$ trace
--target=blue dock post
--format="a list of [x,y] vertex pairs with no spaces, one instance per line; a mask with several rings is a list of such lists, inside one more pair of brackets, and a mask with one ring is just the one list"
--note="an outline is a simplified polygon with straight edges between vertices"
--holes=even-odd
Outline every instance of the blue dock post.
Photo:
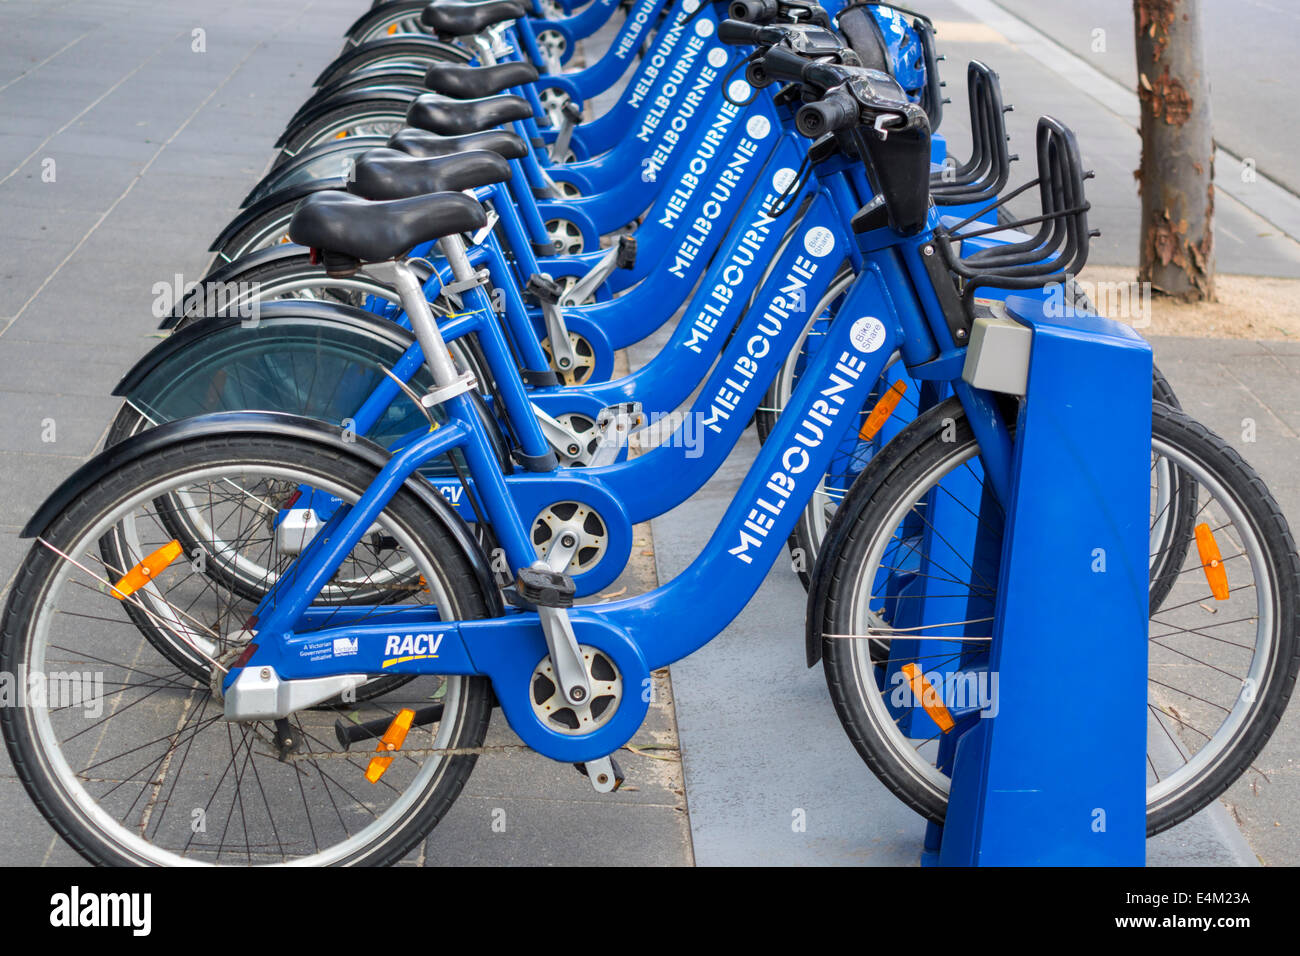
[[948,808],[938,855],[939,865],[1142,865],[1145,861],[1145,829],[1151,362],[1150,346],[1128,327],[1094,316],[1051,316],[1042,301],[1015,295],[1006,301],[1009,315],[1033,330],[1026,398],[1021,406],[1015,444],[1015,477],[1006,522],[989,667],[998,675],[997,715],[980,720],[957,741]]

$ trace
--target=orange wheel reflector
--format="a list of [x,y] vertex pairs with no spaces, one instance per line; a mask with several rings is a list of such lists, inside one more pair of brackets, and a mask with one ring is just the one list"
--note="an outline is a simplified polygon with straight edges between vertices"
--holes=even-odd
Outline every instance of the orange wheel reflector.
[[350,134],[346,131],[341,131],[340,133],[336,134],[335,139],[340,139],[347,138]]
[[1207,581],[1216,600],[1227,600],[1229,596],[1229,586],[1221,555],[1212,531],[1207,523],[1201,523],[1195,527],[1195,537],[1200,559]]
[[114,585],[115,597],[119,600],[123,600],[144,586],[159,573],[165,569],[182,553],[183,549],[178,540],[174,539],[148,555],[125,575]]
[[909,680],[913,694],[922,704],[924,710],[946,735],[956,724],[947,708],[942,703],[939,695],[932,685],[915,664],[909,663],[902,666],[901,670]]
[[871,440],[880,430],[895,410],[902,396],[907,388],[907,382],[900,381],[895,383],[875,405],[859,431],[859,438],[865,441]]
[[[389,753],[399,750],[411,727],[415,711],[404,707],[394,718],[378,743],[376,749],[377,753]],[[390,756],[377,756],[370,759],[365,775],[366,779],[373,784],[377,783],[391,764],[394,758]]]
[[397,33],[398,27],[398,23],[393,23],[387,28],[387,34],[391,36]]

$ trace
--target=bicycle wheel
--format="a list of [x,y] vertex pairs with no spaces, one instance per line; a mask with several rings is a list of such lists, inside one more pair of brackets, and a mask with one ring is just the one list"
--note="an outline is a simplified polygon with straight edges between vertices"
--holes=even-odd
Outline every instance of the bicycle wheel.
[[298,202],[294,201],[283,206],[268,210],[247,224],[214,251],[213,263],[230,262],[252,252],[277,245],[291,242],[288,233],[289,224]]
[[427,68],[436,62],[467,63],[472,59],[472,52],[451,44],[431,45],[429,37],[396,36],[371,42],[349,49],[327,66],[314,83],[319,88],[323,88],[354,72],[388,68]]
[[334,140],[357,136],[390,136],[406,126],[407,104],[381,99],[346,104],[328,111],[295,131],[284,143],[281,149],[281,156],[293,156],[311,147]]
[[348,34],[343,53],[365,42],[389,36],[413,34],[431,36],[433,31],[422,23],[421,14],[427,4],[421,0],[402,0],[374,8],[353,26]]
[[[889,361],[886,372],[867,395],[852,431],[847,430],[825,475],[821,479],[787,543],[795,573],[807,590],[827,528],[847,491],[872,457],[877,454],[897,427],[896,422],[906,423],[920,411],[919,384],[908,379],[896,353]],[[856,277],[846,265],[836,275],[828,291],[816,305],[799,338],[772,383],[755,418],[759,441],[766,441],[788,401],[809,358],[816,351],[827,324],[832,321],[843,295]],[[1177,563],[1179,542],[1185,550],[1191,540],[1190,508],[1194,500],[1194,488],[1178,488],[1175,472],[1162,471],[1162,502],[1172,503],[1166,520],[1157,531],[1166,538],[1154,551],[1162,556],[1160,568],[1153,570],[1153,593],[1161,597],[1169,582],[1164,565]],[[888,391],[897,384],[902,389],[889,425],[875,434],[864,438],[858,431]],[[1153,400],[1179,408],[1173,389],[1158,369],[1153,368]]]
[[174,327],[178,330],[199,319],[225,312],[252,311],[258,303],[286,299],[310,299],[360,308],[393,317],[400,312],[400,297],[392,286],[364,268],[352,276],[334,277],[327,275],[323,265],[313,265],[307,252],[224,273],[220,280],[206,279],[184,297],[178,308],[180,316]]
[[[18,775],[44,816],[77,851],[96,864],[384,864],[401,858],[435,825],[461,790],[476,756],[430,751],[481,746],[490,716],[491,688],[485,678],[418,678],[404,699],[293,713],[280,728],[268,722],[226,723],[211,680],[196,680],[145,640],[122,609],[127,601],[156,616],[187,640],[201,639],[219,662],[229,663],[251,635],[244,629],[252,606],[178,560],[154,571],[147,584],[122,602],[108,590],[124,569],[104,567],[97,544],[114,526],[128,520],[138,528],[140,549],[155,548],[168,537],[151,504],[183,492],[208,501],[211,528],[239,528],[224,544],[253,555],[273,551],[274,532],[268,520],[275,490],[308,485],[353,504],[377,474],[374,466],[307,442],[271,436],[193,439],[123,464],[78,497],[55,518],[18,570],[0,628],[0,665],[48,690],[0,713],[7,747]],[[403,488],[378,518],[382,547],[369,536],[346,560],[380,569],[403,559],[419,566],[424,587],[407,592],[403,605],[435,605],[444,621],[486,616],[490,600],[466,553],[414,494]],[[403,702],[429,704],[432,697],[442,704],[438,721],[413,730],[379,783],[372,785],[363,777],[371,752],[347,753],[335,741],[335,716],[385,723]],[[298,751],[282,756],[276,745],[285,728],[301,741]],[[392,606],[381,606],[365,617],[377,620]]]
[[[1249,766],[1282,716],[1300,666],[1300,566],[1289,528],[1261,481],[1228,445],[1178,410],[1153,405],[1152,501],[1158,501],[1156,469],[1162,461],[1185,476],[1196,491],[1195,521],[1217,540],[1231,585],[1226,601],[1214,599],[1197,551],[1182,557],[1165,601],[1151,609],[1148,714],[1148,833],[1155,834],[1184,820],[1223,793]],[[950,779],[938,756],[937,733],[907,731],[885,676],[891,642],[828,636],[889,632],[889,619],[907,615],[902,596],[926,570],[943,582],[944,596],[992,610],[997,585],[966,567],[946,544],[924,534],[926,507],[950,499],[977,514],[983,487],[977,443],[955,400],[922,417],[872,461],[842,503],[825,543],[825,568],[819,568],[812,612],[821,629],[825,674],[838,715],[863,760],[900,799],[932,821],[943,821]],[[970,643],[959,654],[964,665],[978,661],[988,645]],[[952,632],[951,622],[924,621],[906,636],[915,638],[940,625]]]

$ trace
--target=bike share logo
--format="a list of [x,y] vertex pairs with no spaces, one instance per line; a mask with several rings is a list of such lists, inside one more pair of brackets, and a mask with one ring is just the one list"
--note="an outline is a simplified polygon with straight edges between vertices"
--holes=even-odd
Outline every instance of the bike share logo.
[[885,341],[885,326],[880,320],[867,315],[856,320],[850,330],[850,340],[853,346],[860,352],[867,354],[877,351]]
[[403,635],[387,635],[384,653],[386,659],[382,661],[381,667],[418,660],[438,658],[438,650],[445,635],[441,633],[435,634],[420,633]]
[[825,258],[833,249],[835,244],[834,235],[828,228],[819,226],[811,229],[804,236],[804,248],[811,255],[818,258]]

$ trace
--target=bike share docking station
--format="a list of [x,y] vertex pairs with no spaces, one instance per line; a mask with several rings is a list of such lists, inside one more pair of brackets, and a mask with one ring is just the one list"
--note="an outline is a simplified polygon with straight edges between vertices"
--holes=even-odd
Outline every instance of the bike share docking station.
[[[976,321],[962,378],[978,387],[1021,396],[1004,527],[990,527],[1000,509],[981,506],[979,517],[931,491],[928,535],[943,542],[926,555],[944,554],[996,574],[996,596],[945,599],[942,577],[917,575],[929,618],[957,624],[951,639],[892,639],[889,670],[908,668],[907,660],[946,661],[945,680],[977,677],[995,690],[994,706],[900,710],[900,719],[913,721],[910,738],[938,737],[939,765],[952,771],[945,824],[928,824],[922,864],[946,866],[1037,865],[1144,865],[1146,833],[1146,728],[1152,355],[1148,344],[1128,327],[1096,315],[1050,316],[1044,299],[1013,294],[1006,301],[1006,317]],[[935,601],[953,603],[936,617]]]

